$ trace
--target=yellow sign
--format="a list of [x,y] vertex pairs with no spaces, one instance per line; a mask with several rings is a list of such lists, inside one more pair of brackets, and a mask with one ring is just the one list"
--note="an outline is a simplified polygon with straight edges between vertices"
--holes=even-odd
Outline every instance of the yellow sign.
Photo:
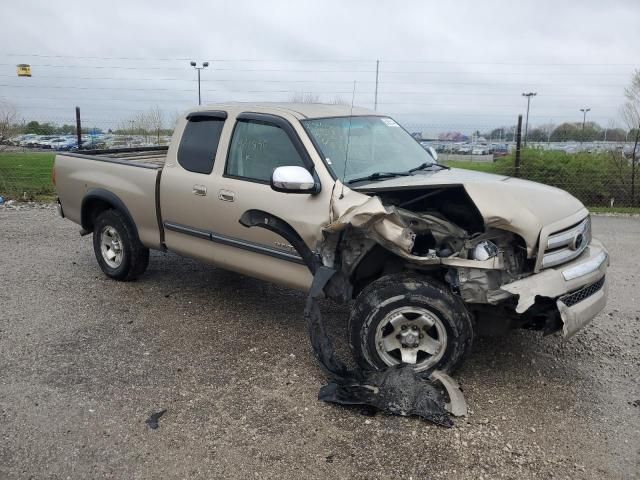
[[31,70],[31,66],[27,64],[18,64],[17,67],[17,75],[20,77],[31,77],[32,75]]

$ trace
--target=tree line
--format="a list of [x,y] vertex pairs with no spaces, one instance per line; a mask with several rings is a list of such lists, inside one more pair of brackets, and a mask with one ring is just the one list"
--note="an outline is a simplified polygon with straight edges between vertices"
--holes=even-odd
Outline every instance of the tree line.
[[[173,129],[167,127],[168,122],[160,108],[156,107],[137,114],[133,117],[123,121],[111,128],[101,128],[94,126],[83,125],[80,131],[84,134],[90,134],[113,133],[123,135],[132,135],[148,137],[158,137],[172,134]],[[52,135],[77,135],[76,125],[64,123],[62,125],[47,121],[43,122],[37,120],[21,121],[17,111],[12,105],[0,102],[0,139],[23,134]]]
[[[549,124],[540,125],[534,127],[530,126],[527,133],[527,140],[530,142],[567,142],[571,141],[580,142],[606,141],[617,142],[622,142],[631,141],[635,136],[637,128],[633,128],[628,130],[618,127],[603,127],[595,122],[586,122],[583,127],[582,122],[565,122],[559,125]],[[511,141],[514,139],[516,128],[515,126],[496,128],[481,135],[488,140],[496,140]]]

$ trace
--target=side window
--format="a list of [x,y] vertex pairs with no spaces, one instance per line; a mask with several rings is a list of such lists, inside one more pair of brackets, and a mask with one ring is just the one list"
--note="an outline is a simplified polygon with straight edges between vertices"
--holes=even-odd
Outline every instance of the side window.
[[286,132],[278,126],[255,120],[238,120],[234,130],[225,171],[225,175],[269,183],[274,169],[280,166],[305,166],[303,161],[297,151]]
[[205,174],[211,173],[213,167],[222,129],[224,124],[224,119],[215,118],[202,116],[190,118],[187,123],[181,139],[177,155],[178,163],[188,171]]

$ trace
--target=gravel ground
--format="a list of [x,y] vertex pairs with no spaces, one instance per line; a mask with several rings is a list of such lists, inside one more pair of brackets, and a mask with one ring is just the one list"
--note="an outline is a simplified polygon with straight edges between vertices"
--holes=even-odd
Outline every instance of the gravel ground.
[[[511,478],[640,478],[640,272],[640,218],[594,217],[595,234],[611,248],[610,305],[590,326],[568,341],[519,330],[499,339],[477,339],[473,354],[457,376],[472,410],[468,419],[456,419],[455,429],[437,427],[417,419],[381,415],[365,417],[359,411],[320,403],[315,397],[324,378],[311,356],[302,316],[304,294],[196,263],[172,254],[153,253],[148,272],[136,283],[111,282],[98,269],[88,237],[78,237],[78,226],[56,217],[51,206],[30,205],[19,210],[0,208],[0,478],[474,478]],[[323,311],[337,335],[344,334],[347,309],[326,304]],[[156,431],[144,424],[150,414],[165,409]]]

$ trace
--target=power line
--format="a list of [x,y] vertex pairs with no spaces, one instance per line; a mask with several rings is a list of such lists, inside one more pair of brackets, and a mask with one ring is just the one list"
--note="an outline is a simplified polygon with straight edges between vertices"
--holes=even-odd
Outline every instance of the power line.
[[[486,117],[493,118],[498,117],[511,118],[515,117],[513,113],[493,113],[489,114],[481,113],[459,113],[455,112],[455,117]],[[572,119],[576,117],[575,115],[546,113],[544,112],[535,115],[531,115],[530,118],[549,120],[550,115],[552,121],[555,119]],[[144,109],[118,108],[108,107],[104,108],[101,106],[98,108],[102,111],[143,112],[148,111]],[[404,116],[420,114],[422,112],[401,112],[385,111],[384,113],[391,116]],[[462,125],[458,122],[449,121],[436,124],[434,128],[447,128],[448,125],[453,126],[457,126]],[[115,119],[101,119],[92,115],[83,113],[83,118],[91,118],[98,119],[105,122],[113,122]],[[50,110],[73,111],[72,107],[53,107],[45,107]],[[20,106],[21,109],[29,109],[33,110],[42,108],[39,106]],[[450,115],[453,113],[440,111],[438,112],[431,112],[432,115]],[[83,112],[91,111],[90,104],[82,104]],[[406,125],[423,125],[428,126],[429,124],[414,121]],[[186,102],[180,110],[185,110],[194,104]],[[69,113],[69,118],[75,119],[75,113]],[[496,125],[496,122],[487,122],[487,125]]]
[[[513,96],[515,92],[453,92],[427,91],[423,90],[419,91],[386,90],[378,92],[382,95],[427,95],[450,96]],[[167,91],[192,91],[191,89],[159,88],[109,87],[85,87],[73,85],[11,85],[5,84],[0,86],[12,88],[50,88],[61,89],[112,90]],[[554,94],[545,92],[545,97],[565,98],[583,98],[588,97],[619,98],[623,97],[623,93],[613,95],[597,94]],[[309,89],[310,93],[325,94],[348,94],[352,92],[344,90],[323,90]],[[285,90],[243,90],[237,92],[254,92],[258,93],[283,92],[300,91],[291,89]],[[374,94],[374,91],[360,91],[355,93],[362,95]],[[202,83],[218,83],[222,80],[203,80]],[[229,92],[229,90],[207,90],[210,92],[218,92],[222,93]],[[153,80],[151,79],[126,79],[129,80]],[[194,80],[176,79],[184,81],[195,82]],[[286,81],[278,81],[275,83],[291,83]],[[0,75],[0,77],[15,77],[7,75]],[[241,80],[228,80],[228,82],[237,82]],[[246,82],[255,83],[259,83],[252,80]],[[70,79],[75,79],[75,77],[63,77]],[[100,80],[108,80],[110,78],[106,77]]]
[[[73,64],[65,65],[43,64],[31,64],[32,68],[40,67],[53,68],[73,68],[96,69],[112,69],[135,70],[179,70],[183,71],[184,67],[168,67],[146,66],[133,66],[111,65],[77,65]],[[374,73],[376,70],[345,70],[341,69],[337,70],[309,70],[281,69],[271,69],[263,68],[249,69],[227,68],[216,67],[215,71],[233,71],[256,72],[281,72],[304,73]],[[13,66],[15,65],[3,63],[0,66]]]
[[[52,101],[65,100],[81,103],[85,101],[92,102],[106,102],[145,103],[155,103],[166,104],[169,102],[178,102],[191,105],[192,101],[190,98],[175,98],[170,99],[162,98],[128,98],[98,97],[84,98],[76,96],[52,96],[47,97],[31,97],[22,100]],[[466,105],[461,104],[422,102],[379,102],[379,105],[384,105],[403,106],[407,105],[411,106],[438,107],[454,107],[451,111],[456,108],[466,108]],[[517,110],[522,106],[519,104],[475,104],[474,107],[486,109],[491,109],[496,108]],[[620,106],[614,105],[598,105],[599,109],[616,109]],[[297,93],[293,91],[282,91],[278,92],[270,92],[279,94],[286,93]],[[550,113],[538,113],[537,116],[543,115],[547,115]],[[209,101],[208,103],[225,103],[223,102]],[[203,93],[213,93],[204,90]],[[254,92],[258,94],[264,92]]]
[[[173,81],[196,82],[197,79],[172,77],[92,77],[37,75],[28,80],[33,83],[39,79],[62,79],[85,80],[107,80],[130,81]],[[223,82],[236,83],[240,82],[251,83],[301,83],[324,84],[330,83],[347,84],[352,83],[352,80],[308,80],[294,79],[286,80],[264,79],[250,78],[252,79],[227,78],[202,79],[202,83],[218,83]],[[522,86],[522,82],[512,82],[508,83],[493,81],[490,84],[486,82],[461,82],[441,81],[437,82],[418,80],[413,81],[385,81],[383,85],[439,85],[478,86],[476,85],[497,87],[508,86]],[[578,86],[588,87],[609,88],[616,88],[625,87],[627,84],[622,83],[618,84],[596,84],[592,85],[586,84],[577,85],[574,83],[546,83],[534,82],[538,86],[561,87],[569,87],[574,89]],[[9,78],[16,78],[15,74],[0,74],[0,77]],[[375,84],[375,81],[359,80],[358,83],[363,84]],[[388,90],[381,90],[381,92],[388,92]]]
[[[44,85],[36,87],[40,89],[59,89],[82,90],[99,90],[144,91],[159,91],[182,92],[192,92],[192,89],[158,88],[154,88],[108,87],[93,87],[71,86],[61,86]],[[244,90],[236,91],[239,93],[282,93],[295,92],[299,90],[290,89],[284,90]],[[346,94],[352,92],[346,91],[315,91],[312,93],[325,94]],[[27,85],[16,85],[0,84],[0,87],[15,88],[34,88],[33,86]],[[226,93],[232,92],[234,91],[222,90],[207,90],[207,92]],[[370,92],[360,92],[363,93],[372,93]]]
[[[41,85],[37,86],[27,85],[22,85],[0,84],[0,87],[15,88],[29,88],[71,90],[111,90],[134,91],[182,92],[191,92],[193,89],[161,88],[153,88],[143,87],[139,88],[131,87],[87,87],[72,85]],[[509,97],[515,94],[511,92],[460,92],[414,91],[386,90],[379,93],[382,95],[435,95],[452,97],[459,96],[465,97],[472,96]],[[584,98],[591,97],[614,98],[621,98],[624,94],[614,95],[592,94],[555,94],[545,93],[545,97],[564,98]],[[274,90],[207,90],[207,92],[226,93],[278,93],[296,92],[300,91],[296,89]],[[322,90],[310,89],[309,93],[326,94],[347,94],[352,92],[345,90]],[[370,95],[375,92],[366,90],[355,92],[360,95]]]
[[[530,72],[494,71],[490,72],[465,70],[431,71],[381,70],[381,73],[397,75],[404,74],[418,75],[425,74],[434,75],[461,74],[495,75],[525,75],[529,76],[533,75],[546,76],[552,75],[559,76],[622,76],[627,77],[629,73],[595,72]],[[371,70],[317,69],[294,69],[272,68],[234,68],[214,67],[215,71],[255,72],[308,73],[360,73],[375,74],[375,69]],[[135,66],[109,65],[77,65],[73,64],[65,65],[43,64],[32,64],[33,68],[67,68],[100,69],[143,70],[179,70],[183,71],[184,67]],[[15,65],[0,62],[0,66],[13,66]]]
[[[392,60],[382,59],[380,63],[411,64],[451,64],[474,65],[497,65],[520,66],[526,67],[531,66],[556,66],[560,67],[587,66],[609,67],[613,66],[630,67],[637,67],[638,63],[607,63],[585,62],[527,62],[497,61],[483,62],[463,60],[438,60],[416,59],[407,60],[401,59]],[[0,56],[20,57],[53,58],[87,59],[106,60],[149,61],[172,61],[179,62],[188,61],[192,57],[133,57],[99,56],[55,55],[24,53],[5,53]],[[211,56],[209,62],[242,62],[265,63],[375,63],[376,58],[366,58],[340,59],[336,58],[326,59],[257,59],[253,58],[241,59],[228,59]]]

